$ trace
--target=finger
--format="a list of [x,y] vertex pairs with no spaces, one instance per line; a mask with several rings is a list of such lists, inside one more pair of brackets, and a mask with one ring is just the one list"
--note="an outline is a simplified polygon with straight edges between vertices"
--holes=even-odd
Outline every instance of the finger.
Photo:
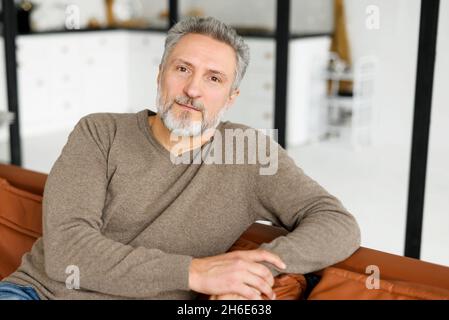
[[246,298],[240,295],[236,294],[226,294],[222,295],[216,296],[214,300],[247,300]]
[[266,281],[270,287],[273,287],[274,283],[274,279],[273,275],[270,270],[270,269],[263,265],[259,263],[253,262],[249,262],[248,268],[248,272],[249,271],[260,277]]
[[254,288],[244,284],[242,284],[236,288],[235,293],[245,298],[245,299],[254,300],[263,300],[259,291],[255,289]]
[[245,284],[249,285],[254,288],[259,292],[264,294],[270,299],[274,299],[274,293],[271,286],[262,278],[248,271],[246,274],[244,282]]
[[286,267],[285,263],[283,262],[279,256],[266,250],[261,249],[258,249],[254,250],[246,251],[247,254],[245,256],[246,258],[251,260],[255,262],[268,262],[272,264],[281,269],[285,269]]

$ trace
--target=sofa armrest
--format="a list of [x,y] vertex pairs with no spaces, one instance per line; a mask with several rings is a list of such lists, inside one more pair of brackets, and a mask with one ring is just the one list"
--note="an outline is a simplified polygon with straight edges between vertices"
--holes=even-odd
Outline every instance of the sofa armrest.
[[[430,286],[445,289],[449,289],[449,267],[435,264],[415,259],[388,253],[363,247],[361,247],[348,258],[330,267],[346,270],[357,273],[367,275],[367,266],[374,265],[379,268],[381,279],[407,282]],[[286,230],[282,228],[255,223],[241,236],[241,238],[258,243],[269,242],[277,237],[287,234]],[[321,270],[313,273],[317,275],[321,275],[323,270]]]
[[334,265],[333,267],[350,271],[362,274],[367,274],[366,270],[369,265],[376,265],[379,269],[381,279],[409,282],[431,286],[444,289],[449,289],[449,267],[435,264],[415,259],[388,253],[367,248],[361,247],[352,255],[347,259]]

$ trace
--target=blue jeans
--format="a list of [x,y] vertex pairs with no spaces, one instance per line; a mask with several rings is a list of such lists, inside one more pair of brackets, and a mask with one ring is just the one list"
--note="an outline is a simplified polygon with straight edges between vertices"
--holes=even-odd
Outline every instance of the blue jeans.
[[24,286],[11,283],[5,282],[0,281],[0,300],[40,300],[39,296],[32,286]]

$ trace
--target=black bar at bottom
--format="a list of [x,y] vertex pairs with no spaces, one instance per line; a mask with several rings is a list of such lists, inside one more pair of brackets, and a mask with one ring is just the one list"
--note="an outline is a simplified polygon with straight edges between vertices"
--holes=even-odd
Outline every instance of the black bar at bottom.
[[410,172],[405,247],[405,256],[420,259],[422,229],[425,189],[427,162],[429,133],[431,114],[436,49],[439,13],[439,0],[421,0],[421,7],[420,30],[419,39],[418,60],[416,80],[412,146]]
[[19,117],[19,108],[17,86],[17,74],[16,51],[16,43],[17,27],[16,10],[14,1],[10,0],[2,0],[3,16],[4,21],[3,22],[4,27],[3,30],[5,54],[6,68],[7,92],[8,106],[8,110],[15,115],[14,121],[10,126],[10,160],[11,164],[22,166],[21,147],[20,134],[19,130],[20,126]]

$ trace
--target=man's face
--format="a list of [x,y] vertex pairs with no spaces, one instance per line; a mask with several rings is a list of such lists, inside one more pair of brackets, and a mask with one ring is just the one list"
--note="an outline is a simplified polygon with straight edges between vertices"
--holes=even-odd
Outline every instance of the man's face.
[[158,90],[157,105],[159,114],[165,125],[173,134],[180,136],[197,136],[209,128],[214,128],[218,125],[225,110],[231,105],[238,94],[237,90],[233,92],[231,88],[235,78],[236,64],[236,54],[232,47],[224,43],[203,35],[195,34],[187,34],[177,43],[167,58],[158,75]]

